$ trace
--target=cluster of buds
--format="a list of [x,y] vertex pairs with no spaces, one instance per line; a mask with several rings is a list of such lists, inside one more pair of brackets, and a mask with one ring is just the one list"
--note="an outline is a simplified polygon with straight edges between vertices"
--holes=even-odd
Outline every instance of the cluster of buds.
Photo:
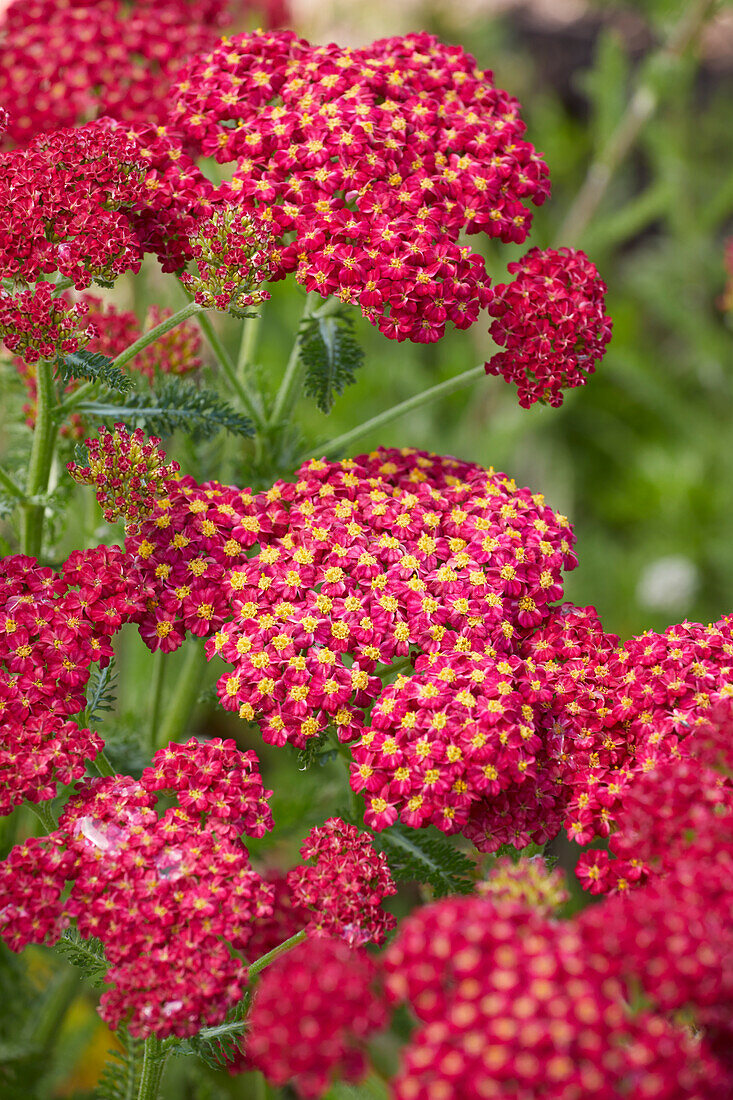
[[278,243],[277,276],[293,272],[306,289],[361,306],[364,315],[389,338],[424,342],[438,340],[450,322],[462,329],[470,326],[490,299],[489,278],[482,257],[460,242],[461,233],[482,233],[506,241],[524,242],[531,226],[530,203],[541,204],[549,193],[547,167],[523,135],[518,102],[493,84],[492,73],[478,69],[475,59],[458,47],[444,45],[426,33],[385,39],[359,49],[313,46],[289,32],[258,33],[230,38],[182,70],[172,91],[170,121],[200,154],[236,164],[233,178],[217,192],[262,222]]
[[322,826],[313,829],[300,849],[303,860],[316,860],[313,867],[296,867],[288,873],[287,880],[295,904],[311,913],[307,928],[309,935],[341,937],[349,946],[359,946],[368,942],[383,943],[386,934],[395,924],[394,918],[382,910],[381,903],[384,898],[397,892],[384,854],[375,852],[370,835],[336,818],[331,818]]
[[123,423],[117,423],[112,433],[103,427],[99,429],[99,439],[89,439],[85,443],[89,459],[88,465],[82,466],[72,462],[66,465],[72,478],[79,483],[96,486],[97,498],[106,520],[111,523],[121,518],[127,527],[135,527],[142,518],[152,515],[158,499],[165,496],[169,479],[173,478],[180,468],[176,462],[165,465],[166,454],[157,447],[161,440],[156,437],[146,437],[141,428],[130,434]]
[[[101,997],[100,1015],[113,1027],[125,1020],[130,1033],[139,1037],[195,1034],[203,1024],[217,1022],[242,995],[247,973],[245,964],[230,948],[245,952],[254,922],[271,912],[271,889],[251,867],[239,833],[260,837],[273,824],[254,755],[239,752],[232,742],[214,741],[202,746],[194,741],[159,752],[139,782],[125,776],[85,781],[63,810],[58,828],[46,838],[17,845],[0,868],[0,888],[4,903],[0,916],[0,931],[15,951],[30,943],[54,942],[73,918],[82,937],[101,938],[110,967],[106,978],[112,986]],[[176,797],[177,803],[158,816],[155,807],[160,791]]]
[[583,252],[566,248],[541,250],[534,247],[520,260],[508,265],[509,272],[517,276],[511,283],[496,286],[488,311],[496,318],[489,329],[494,341],[505,350],[496,353],[486,365],[487,371],[517,385],[520,406],[527,408],[537,400],[556,407],[563,403],[563,389],[584,385],[603,355],[611,336],[611,319],[605,312],[605,294],[607,289],[594,265]]
[[4,816],[24,800],[39,802],[54,797],[59,783],[67,784],[85,774],[85,761],[95,759],[103,744],[97,733],[68,720],[87,706],[85,691],[94,662],[105,668],[112,656],[111,638],[123,624],[139,617],[150,591],[133,564],[117,547],[102,547],[72,554],[59,574],[24,556],[5,557],[0,566],[0,813]]
[[96,332],[88,317],[88,305],[82,301],[72,305],[62,297],[54,297],[54,284],[40,281],[33,289],[19,291],[11,295],[0,291],[0,338],[8,351],[17,356],[27,378],[34,379],[34,374],[26,365],[35,363],[40,359],[56,360],[88,344]]
[[191,249],[199,274],[183,273],[180,281],[193,294],[197,303],[202,306],[230,312],[238,317],[244,317],[248,307],[260,304],[271,296],[259,287],[273,277],[271,243],[267,232],[257,225],[252,218],[233,206],[215,208],[210,220],[200,226],[199,232],[191,243]]
[[523,858],[515,862],[510,857],[503,857],[497,860],[488,878],[478,884],[476,890],[479,895],[488,899],[496,906],[507,903],[518,903],[544,917],[549,917],[570,898],[562,871],[558,869],[550,870],[541,855],[530,858]]

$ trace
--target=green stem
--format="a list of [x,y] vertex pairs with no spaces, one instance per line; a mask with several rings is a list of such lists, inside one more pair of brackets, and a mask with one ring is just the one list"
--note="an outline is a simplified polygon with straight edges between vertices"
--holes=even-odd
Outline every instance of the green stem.
[[245,318],[242,325],[242,331],[236,367],[237,376],[242,379],[251,365],[258,338],[262,318],[261,313]]
[[[53,415],[56,402],[52,364],[47,361],[39,361],[36,366],[37,398],[36,419],[26,487],[26,497],[37,497],[47,492],[57,432],[57,427]],[[21,553],[37,557],[41,553],[45,507],[44,503],[27,503],[23,505],[20,546]]]
[[89,381],[84,383],[80,386],[72,393],[67,396],[61,403],[58,410],[60,414],[64,415],[74,410],[80,404],[91,394],[96,390],[97,383]]
[[103,751],[100,751],[94,760],[88,762],[88,770],[94,775],[101,777],[109,777],[117,775],[116,769],[113,766]]
[[203,307],[194,302],[189,302],[183,307],[170,317],[165,319],[151,329],[144,333],[114,359],[113,366],[121,368],[131,360],[141,351],[171,330],[189,318],[202,313]]
[[354,442],[409,412],[433,401],[448,395],[470,385],[480,377],[485,377],[485,366],[480,365],[463,372],[416,395],[371,418],[355,428],[325,443],[305,452],[298,459],[298,463],[310,457],[332,456],[348,448]]
[[145,1040],[143,1048],[143,1059],[137,1100],[157,1100],[164,1070],[170,1050],[168,1046],[161,1043],[154,1035]]
[[248,981],[250,981],[264,969],[273,963],[277,958],[286,953],[306,939],[307,934],[305,930],[301,930],[287,940],[280,944],[269,952],[255,960],[248,968]]
[[300,348],[301,344],[303,322],[313,314],[315,301],[318,296],[314,293],[307,293],[303,313],[297,329],[289,359],[275,401],[269,422],[271,427],[286,420],[291,413],[297,399],[301,378]]
[[557,236],[558,244],[573,246],[577,244],[599,208],[613,176],[635,144],[644,127],[658,108],[659,98],[653,77],[660,63],[670,62],[682,56],[697,41],[706,22],[715,13],[719,0],[697,0],[687,6],[682,17],[673,29],[664,45],[652,56],[620,120],[596,159],[591,165],[581,188],[566,215]]
[[157,748],[156,733],[160,719],[166,664],[166,655],[159,649],[153,656],[153,679],[149,727],[149,744],[152,752]]
[[187,651],[174,688],[169,706],[154,737],[154,748],[164,747],[172,742],[177,742],[186,731],[193,710],[201,688],[201,674],[205,666],[205,655],[198,640],[193,638],[189,641]]
[[220,367],[233,391],[257,428],[261,429],[264,423],[263,413],[257,398],[238,377],[236,367],[232,361],[211,320],[206,313],[198,313],[198,322],[217,360]]
[[0,464],[0,487],[11,497],[21,502],[25,500],[25,494],[9,473]]

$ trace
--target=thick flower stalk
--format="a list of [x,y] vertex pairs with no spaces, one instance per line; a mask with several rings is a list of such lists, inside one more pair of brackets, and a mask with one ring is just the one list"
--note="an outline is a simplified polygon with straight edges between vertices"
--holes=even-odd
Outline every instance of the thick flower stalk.
[[368,942],[383,943],[386,933],[395,926],[395,919],[380,907],[383,899],[397,892],[384,854],[375,852],[370,835],[336,818],[330,818],[323,826],[312,829],[300,850],[303,860],[315,860],[315,866],[297,867],[288,873],[287,880],[294,904],[311,913],[306,929],[309,935],[341,938],[351,947],[363,945]]
[[152,515],[158,500],[165,496],[168,482],[180,468],[177,462],[165,463],[166,454],[157,447],[161,440],[156,437],[147,437],[140,428],[129,434],[123,423],[118,423],[111,432],[103,427],[99,429],[98,439],[88,439],[85,444],[89,461],[84,467],[72,461],[66,465],[72,479],[81,484],[93,485],[96,489],[97,500],[108,523],[123,519],[127,527],[136,526],[140,520]]
[[[237,953],[246,950],[254,920],[271,912],[271,890],[251,868],[240,834],[259,837],[273,824],[255,755],[238,751],[233,743],[214,740],[202,746],[194,741],[158,752],[139,782],[125,776],[86,781],[64,809],[57,829],[44,839],[34,839],[14,848],[0,870],[0,924],[3,937],[15,951],[30,943],[55,942],[72,918],[83,938],[97,936],[104,945],[111,988],[102,994],[100,1014],[113,1027],[124,1021],[132,1035],[193,1035],[203,1024],[218,1021],[243,994],[248,968]],[[160,792],[175,796],[176,804],[159,816],[155,807]]]
[[521,260],[508,265],[508,271],[516,276],[512,283],[497,285],[488,311],[495,318],[489,330],[496,344],[505,349],[496,353],[486,365],[487,371],[517,385],[520,406],[527,408],[537,401],[557,407],[563,403],[563,389],[584,385],[600,360],[611,337],[611,319],[605,312],[605,295],[607,288],[594,265],[583,252],[566,248],[541,250],[533,247]]
[[541,204],[549,193],[547,167],[523,135],[518,102],[494,86],[491,73],[478,70],[474,58],[425,34],[382,40],[359,50],[312,46],[289,32],[236,36],[188,65],[171,92],[171,122],[200,153],[236,165],[232,182],[219,187],[217,196],[259,219],[279,243],[277,277],[293,272],[306,289],[359,305],[367,318],[393,340],[437,341],[450,323],[466,329],[490,299],[489,280],[482,257],[458,241],[462,232],[481,233],[506,241],[525,241],[531,225],[530,203]]

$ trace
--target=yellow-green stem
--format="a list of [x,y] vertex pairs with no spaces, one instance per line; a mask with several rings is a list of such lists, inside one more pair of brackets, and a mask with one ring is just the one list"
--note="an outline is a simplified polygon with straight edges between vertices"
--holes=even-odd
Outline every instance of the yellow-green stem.
[[[36,368],[37,398],[36,418],[26,488],[26,496],[32,498],[41,496],[47,492],[57,433],[57,426],[54,419],[56,400],[52,364],[47,361],[38,361]],[[45,503],[26,501],[22,506],[20,552],[37,557],[41,553],[45,508]]]

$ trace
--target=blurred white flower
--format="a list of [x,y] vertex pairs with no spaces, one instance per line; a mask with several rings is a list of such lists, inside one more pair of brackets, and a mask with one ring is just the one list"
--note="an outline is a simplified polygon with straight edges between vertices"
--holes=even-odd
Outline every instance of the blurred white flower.
[[638,581],[636,593],[638,602],[642,605],[653,609],[683,612],[689,607],[697,591],[699,583],[699,572],[694,562],[682,555],[669,555],[657,559],[646,566],[642,571]]

